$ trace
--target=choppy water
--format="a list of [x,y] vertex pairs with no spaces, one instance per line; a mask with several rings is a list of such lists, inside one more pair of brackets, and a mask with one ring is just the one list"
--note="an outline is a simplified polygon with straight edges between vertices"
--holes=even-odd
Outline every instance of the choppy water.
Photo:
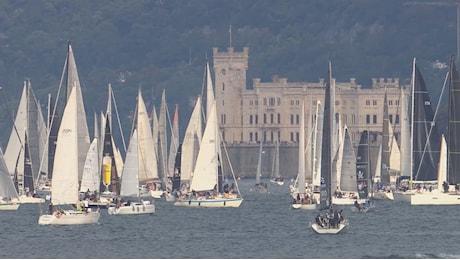
[[0,211],[1,234],[0,239],[0,258],[7,258],[414,258],[460,258],[460,206],[411,206],[403,202],[377,201],[375,211],[366,213],[351,212],[350,206],[342,207],[349,218],[350,226],[346,233],[337,235],[316,235],[308,226],[308,222],[313,220],[317,211],[290,210],[289,182],[283,186],[269,185],[269,194],[252,193],[248,191],[254,181],[245,180],[239,184],[245,199],[240,208],[219,208],[215,209],[175,207],[166,201],[156,201],[156,211],[155,215],[139,216],[109,216],[104,209],[98,225],[58,226],[38,226],[39,206],[32,204],[24,204],[15,212]]

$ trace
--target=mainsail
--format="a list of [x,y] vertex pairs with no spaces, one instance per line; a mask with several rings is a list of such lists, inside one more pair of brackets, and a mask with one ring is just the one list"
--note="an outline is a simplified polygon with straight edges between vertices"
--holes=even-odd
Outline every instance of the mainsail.
[[449,184],[456,184],[460,182],[460,112],[456,105],[460,105],[460,82],[459,75],[457,71],[455,63],[452,57],[450,68],[450,76],[449,107],[448,138],[448,146],[447,144],[448,156],[447,162],[448,168],[447,176]]

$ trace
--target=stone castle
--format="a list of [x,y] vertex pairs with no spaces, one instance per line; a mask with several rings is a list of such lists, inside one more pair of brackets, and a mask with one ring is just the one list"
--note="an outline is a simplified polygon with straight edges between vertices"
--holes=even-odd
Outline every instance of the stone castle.
[[[236,52],[232,47],[223,52],[213,47],[214,86],[218,113],[223,140],[226,145],[231,162],[236,174],[245,177],[254,177],[258,160],[259,147],[256,143],[263,140],[265,150],[263,167],[265,170],[263,176],[269,178],[274,151],[274,144],[276,140],[280,140],[280,167],[284,169],[283,176],[293,178],[297,175],[298,148],[301,108],[305,103],[306,124],[313,124],[316,116],[317,104],[323,102],[325,79],[320,78],[318,82],[288,82],[288,78],[273,77],[271,82],[262,82],[258,77],[252,80],[252,90],[246,87],[246,72],[248,68],[249,48],[245,47],[242,52]],[[355,78],[351,78],[348,82],[336,82],[333,77],[331,84],[335,86],[335,118],[342,127],[347,126],[355,148],[358,144],[362,131],[368,130],[375,153],[380,143],[383,119],[383,107],[385,91],[388,99],[389,121],[393,124],[396,137],[400,132],[400,102],[403,97],[407,100],[409,92],[409,86],[401,86],[398,78],[386,78],[372,79],[372,87],[364,88],[356,83]],[[327,66],[325,63],[325,75]]]

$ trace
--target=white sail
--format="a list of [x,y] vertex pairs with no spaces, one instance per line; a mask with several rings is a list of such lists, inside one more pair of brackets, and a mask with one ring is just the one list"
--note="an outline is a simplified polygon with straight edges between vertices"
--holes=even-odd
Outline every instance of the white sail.
[[77,88],[73,87],[67,101],[62,118],[57,140],[55,160],[54,160],[52,184],[52,202],[54,205],[71,204],[75,204],[78,200],[79,192],[78,185],[79,163],[78,156],[79,158],[78,132],[77,113],[78,115],[77,103]]
[[158,127],[160,144],[159,145],[159,160],[160,165],[159,169],[160,169],[161,178],[166,178],[168,175],[167,170],[167,130],[166,113],[167,107],[166,103],[165,90],[163,90],[162,97],[161,105],[160,106],[159,119],[159,123]]
[[91,144],[87,153],[86,162],[85,160],[84,170],[80,186],[80,192],[84,192],[89,191],[93,192],[95,191],[99,192],[100,188],[100,182],[101,178],[99,164],[98,140],[98,138],[94,138]]
[[437,185],[437,189],[440,191],[444,190],[443,189],[443,183],[447,178],[447,147],[446,140],[444,135],[442,135],[441,141],[440,158],[438,172]]
[[4,157],[5,162],[10,175],[13,175],[16,169],[16,165],[18,161],[18,157],[24,149],[25,139],[25,134],[27,126],[27,91],[26,82],[24,82],[23,90],[13,126],[5,152]]
[[209,63],[207,61],[206,66],[206,95],[207,93],[206,100],[206,118],[209,117],[209,113],[211,112],[211,108],[213,103],[215,100],[213,86],[211,74],[209,67]]
[[86,159],[86,154],[90,145],[90,141],[88,128],[86,118],[86,114],[83,102],[80,83],[78,75],[77,68],[73,52],[71,47],[69,44],[68,49],[68,66],[67,87],[68,99],[70,96],[69,92],[75,88],[76,100],[77,103],[76,106],[77,111],[76,112],[77,115],[75,120],[79,123],[77,124],[78,130],[77,129],[78,137],[78,179],[80,180],[82,176],[83,172],[84,163]]
[[319,100],[317,102],[316,118],[316,122],[314,136],[314,166],[313,179],[312,183],[315,187],[320,185],[321,173],[321,161],[322,139],[322,132],[324,116],[324,109]]
[[218,159],[218,155],[219,147],[220,143],[217,130],[218,126],[217,118],[216,105],[214,101],[214,104],[211,108],[211,110],[207,119],[206,125],[201,143],[199,152],[197,157],[197,161],[195,166],[194,175],[191,182],[190,189],[192,190],[199,191],[212,190],[217,183]]
[[305,194],[305,105],[303,101],[301,108],[300,125],[299,140],[298,161],[297,188],[297,192],[301,194]]
[[401,168],[401,156],[399,148],[397,142],[395,135],[394,137],[393,129],[390,121],[389,124],[390,132],[389,130],[390,144],[390,170],[400,172]]
[[400,152],[401,158],[400,160],[401,176],[411,176],[411,147],[410,143],[411,137],[410,137],[408,105],[408,101],[407,96],[404,95],[404,91],[405,90],[401,89],[401,99],[400,103],[401,109],[401,147]]
[[120,196],[126,196],[137,197],[139,192],[138,165],[139,167],[138,148],[138,133],[136,129],[134,129],[132,137],[131,137],[127,152],[124,166],[122,175],[123,177],[121,183],[121,187]]
[[380,144],[379,149],[379,151],[376,164],[374,175],[374,180],[373,178],[374,183],[382,182],[381,181],[381,172],[382,168],[381,164],[382,156],[382,144]]
[[202,135],[202,121],[201,110],[202,106],[201,97],[199,96],[196,101],[196,103],[188,124],[183,141],[182,147],[181,166],[181,181],[190,181],[194,168],[201,141]]
[[175,159],[177,151],[179,144],[179,117],[178,106],[176,105],[173,121],[172,126],[171,136],[169,153],[168,160],[168,175],[169,177],[173,177],[174,173],[174,169]]
[[345,126],[343,141],[342,148],[343,146],[342,153],[342,162],[340,166],[341,170],[340,187],[342,191],[357,191],[356,165],[356,158],[352,142],[347,127]]
[[149,180],[158,179],[157,165],[157,161],[156,154],[154,151],[154,147],[151,128],[145,104],[140,90],[139,89],[138,98],[137,128],[138,134],[138,145],[139,149],[138,153],[139,159],[139,181],[144,182]]
[[2,197],[18,199],[18,195],[11,178],[4,160],[3,152],[0,147],[0,196]]
[[263,150],[263,143],[264,142],[260,141],[259,153],[259,157],[257,166],[256,175],[256,179],[255,183],[257,184],[261,183],[262,170]]

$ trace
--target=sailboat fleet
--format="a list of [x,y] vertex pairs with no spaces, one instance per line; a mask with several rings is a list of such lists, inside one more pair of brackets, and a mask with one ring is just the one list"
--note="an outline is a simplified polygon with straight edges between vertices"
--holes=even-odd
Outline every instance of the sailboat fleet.
[[[47,117],[43,117],[40,104],[36,98],[28,78],[25,82],[5,153],[0,148],[0,210],[16,210],[24,203],[45,203],[44,194],[50,194],[46,211],[41,213],[38,219],[39,225],[74,225],[99,223],[102,208],[107,208],[108,215],[125,215],[156,214],[155,199],[163,198],[180,207],[238,208],[243,200],[230,160],[221,135],[209,64],[205,66],[206,101],[203,107],[202,95],[197,96],[195,105],[182,140],[179,131],[178,106],[176,105],[172,122],[168,124],[169,114],[163,90],[159,114],[154,106],[150,115],[139,88],[126,156],[122,159],[120,148],[114,139],[111,100],[114,96],[109,83],[107,111],[100,114],[100,123],[95,113],[94,137],[90,140],[81,88],[73,50],[69,42],[65,68],[66,81],[61,82],[55,104],[49,97]],[[460,82],[455,63],[452,58],[449,74],[449,122],[446,136],[440,135],[435,123],[436,116],[424,81],[414,59],[410,102],[401,94],[401,134],[398,141],[393,132],[393,125],[388,116],[388,102],[385,94],[382,138],[376,165],[371,165],[368,131],[362,132],[358,149],[354,148],[347,126],[342,126],[334,107],[335,87],[332,80],[330,62],[324,102],[317,100],[316,116],[305,116],[305,101],[300,118],[298,170],[295,182],[290,186],[292,199],[291,208],[321,211],[309,225],[313,232],[320,234],[337,234],[345,231],[350,224],[338,206],[352,204],[351,211],[367,212],[375,207],[374,199],[403,200],[413,205],[460,205],[460,193],[453,183],[459,183],[460,151],[459,114],[454,105],[460,102]],[[264,155],[264,142],[259,140],[259,155],[255,184],[252,190],[267,193],[267,184],[261,181]],[[276,138],[270,182],[282,186],[284,181],[279,168],[279,142]],[[63,110],[59,112],[61,85],[64,98]],[[168,144],[168,125],[171,133]]]

